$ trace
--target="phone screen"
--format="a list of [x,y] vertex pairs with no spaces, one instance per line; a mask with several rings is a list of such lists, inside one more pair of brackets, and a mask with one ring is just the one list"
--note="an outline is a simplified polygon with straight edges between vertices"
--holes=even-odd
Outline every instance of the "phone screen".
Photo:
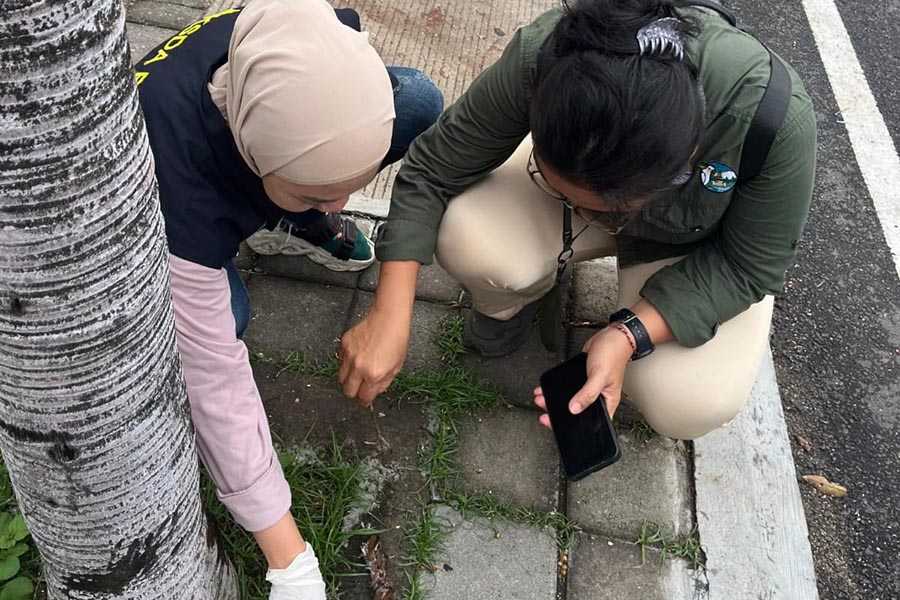
[[576,480],[615,462],[620,456],[617,440],[602,396],[580,414],[574,415],[568,410],[569,401],[579,391],[586,381],[586,354],[582,353],[542,374],[541,383],[551,423],[568,479]]

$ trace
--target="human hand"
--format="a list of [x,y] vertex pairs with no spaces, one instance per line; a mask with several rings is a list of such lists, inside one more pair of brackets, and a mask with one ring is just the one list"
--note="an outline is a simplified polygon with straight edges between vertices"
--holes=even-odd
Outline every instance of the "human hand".
[[411,315],[402,309],[382,309],[374,304],[365,319],[342,335],[339,357],[341,362],[338,378],[344,394],[349,398],[356,399],[364,406],[369,407],[377,396],[388,388],[402,367],[406,357],[409,340],[411,323]]
[[[624,332],[612,327],[606,327],[590,338],[583,347],[583,351],[587,353],[587,379],[584,385],[572,398],[569,403],[569,409],[572,414],[579,414],[592,404],[601,393],[605,399],[608,413],[611,419],[620,403],[625,370],[633,352],[632,346]],[[533,392],[535,404],[546,413],[546,402],[541,387],[536,387]],[[540,423],[548,428],[551,426],[548,414],[542,414],[539,418]]]

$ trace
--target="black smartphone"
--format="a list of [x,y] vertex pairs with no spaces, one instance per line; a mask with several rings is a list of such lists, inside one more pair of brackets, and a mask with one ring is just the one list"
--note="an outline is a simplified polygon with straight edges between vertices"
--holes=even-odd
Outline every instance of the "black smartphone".
[[540,380],[549,416],[566,475],[572,481],[578,480],[617,461],[621,455],[615,432],[608,414],[604,398],[600,397],[579,415],[573,415],[569,410],[569,401],[586,383],[586,354],[582,353],[545,372]]

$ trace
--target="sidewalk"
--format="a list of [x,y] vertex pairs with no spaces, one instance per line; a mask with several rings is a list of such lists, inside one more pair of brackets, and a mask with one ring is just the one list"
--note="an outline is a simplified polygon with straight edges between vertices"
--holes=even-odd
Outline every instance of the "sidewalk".
[[[503,359],[483,360],[460,352],[459,322],[467,308],[463,292],[437,265],[423,269],[419,281],[410,353],[401,382],[368,413],[342,397],[328,368],[340,334],[365,314],[377,282],[377,265],[361,274],[334,273],[300,258],[259,257],[246,250],[239,259],[254,311],[245,341],[256,358],[254,368],[275,436],[283,443],[327,447],[336,442],[350,454],[375,461],[388,474],[358,522],[377,525],[393,587],[408,598],[469,599],[680,600],[698,598],[815,599],[815,582],[797,493],[791,455],[777,423],[767,431],[774,410],[753,410],[753,425],[732,425],[726,442],[682,443],[658,437],[625,405],[616,419],[623,453],[619,463],[574,485],[561,476],[552,435],[539,427],[530,394],[541,372],[577,350],[615,308],[615,261],[601,260],[576,265],[570,280],[565,351],[556,356],[543,350],[535,330],[525,349]],[[421,68],[436,81],[450,105],[482,69],[498,57],[514,31],[554,4],[548,1],[366,0],[353,3],[386,62]],[[139,0],[129,5],[128,30],[134,59],[205,12],[206,0]],[[385,215],[394,170],[381,174],[349,207],[369,230]],[[365,577],[342,579],[343,599],[375,598]],[[760,406],[778,404],[777,390],[761,380],[754,397]],[[767,455],[778,459],[778,469],[760,468]],[[743,577],[733,575],[745,559],[750,566]],[[769,485],[778,495],[757,498]],[[769,469],[782,477],[773,484],[768,478]],[[358,544],[347,549],[359,561]],[[726,465],[720,457],[730,444]]]

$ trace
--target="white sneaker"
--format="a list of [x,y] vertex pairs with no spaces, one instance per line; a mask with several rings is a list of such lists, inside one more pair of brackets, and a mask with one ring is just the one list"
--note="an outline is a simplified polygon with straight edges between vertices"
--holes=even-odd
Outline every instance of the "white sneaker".
[[254,252],[263,255],[276,255],[305,256],[314,262],[334,271],[347,272],[360,271],[371,265],[375,259],[374,242],[358,228],[352,219],[338,214],[327,214],[321,213],[323,217],[305,225],[299,225],[283,218],[273,230],[261,229],[249,237],[246,242]]

